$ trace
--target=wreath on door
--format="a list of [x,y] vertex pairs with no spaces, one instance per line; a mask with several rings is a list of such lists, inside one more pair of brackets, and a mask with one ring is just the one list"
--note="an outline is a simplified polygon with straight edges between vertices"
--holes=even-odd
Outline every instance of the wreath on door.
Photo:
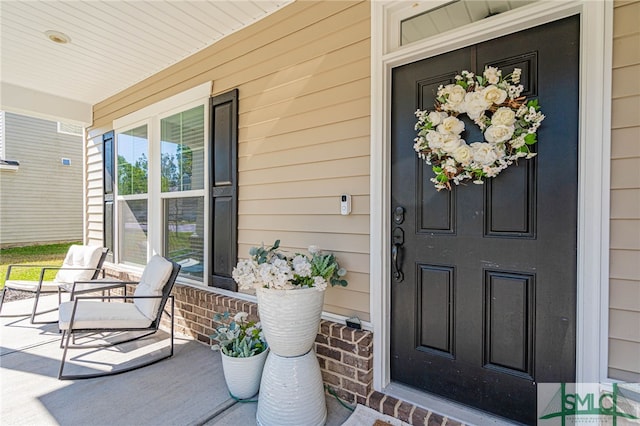
[[[432,167],[435,176],[430,179],[438,190],[452,188],[451,183],[458,185],[468,180],[476,184],[483,184],[485,179],[492,178],[521,158],[530,159],[537,155],[530,149],[537,141],[537,130],[545,117],[541,112],[537,99],[528,101],[521,94],[524,88],[520,83],[521,69],[517,68],[510,74],[503,77],[502,71],[494,67],[486,67],[482,76],[465,70],[455,77],[455,84],[442,85],[438,88],[434,111],[418,110],[414,113],[418,120],[414,129],[418,131],[414,146],[417,155]],[[465,114],[472,119],[484,134],[484,141],[468,144],[461,136],[465,129],[465,123],[457,117],[461,114]]]

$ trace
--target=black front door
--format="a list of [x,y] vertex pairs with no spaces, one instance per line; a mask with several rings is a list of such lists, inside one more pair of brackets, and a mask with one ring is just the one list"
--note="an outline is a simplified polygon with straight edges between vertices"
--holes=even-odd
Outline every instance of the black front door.
[[[393,69],[392,85],[392,235],[403,240],[396,259],[403,274],[401,281],[392,273],[391,342],[391,379],[522,423],[536,423],[536,382],[573,382],[575,377],[577,202],[579,58],[580,18],[576,16]],[[413,152],[415,109],[432,109],[438,85],[453,83],[455,75],[464,69],[480,74],[489,64],[510,74],[514,68],[522,68],[523,95],[538,100],[546,117],[538,133],[537,158],[520,161],[483,185],[468,184],[437,192],[430,181],[433,171]],[[465,125],[464,139],[469,142],[484,140],[476,125],[464,115]]]

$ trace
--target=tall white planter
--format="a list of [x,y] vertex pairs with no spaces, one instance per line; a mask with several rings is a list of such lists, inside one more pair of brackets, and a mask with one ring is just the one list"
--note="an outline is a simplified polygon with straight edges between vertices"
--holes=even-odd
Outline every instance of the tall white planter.
[[319,329],[325,292],[313,288],[282,290],[259,288],[257,292],[259,314],[265,338],[270,349],[263,373],[256,417],[259,426],[318,426],[325,424],[327,413],[321,371],[316,355],[312,348]]
[[261,426],[320,426],[326,423],[327,413],[323,382],[319,365],[315,352],[311,350],[299,357],[283,357],[273,353],[269,355],[263,373],[256,417],[257,424]]
[[257,394],[260,388],[261,379],[264,365],[268,355],[268,349],[257,355],[249,357],[231,357],[221,352],[224,377],[230,393],[235,397],[239,399],[247,399]]
[[317,335],[320,323],[325,291],[319,291],[314,288],[283,290],[257,288],[257,294],[259,315],[265,338],[272,352],[283,357],[292,357],[304,355],[311,349]]

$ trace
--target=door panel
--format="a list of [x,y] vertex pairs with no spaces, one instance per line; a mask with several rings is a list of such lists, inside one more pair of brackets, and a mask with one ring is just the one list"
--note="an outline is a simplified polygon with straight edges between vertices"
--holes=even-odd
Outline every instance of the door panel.
[[[575,349],[579,48],[579,20],[576,16],[393,69],[392,79],[392,209],[404,208],[404,223],[393,223],[392,232],[405,236],[398,255],[404,275],[402,280],[391,280],[391,378],[395,380],[523,423],[535,423],[536,382],[573,382],[575,375]],[[437,192],[430,181],[432,169],[417,157],[413,149],[415,109],[432,109],[438,85],[453,83],[456,74],[465,69],[480,73],[488,65],[500,67],[506,75],[516,67],[523,69],[521,80],[528,98],[538,98],[546,118],[538,132],[537,157],[514,164],[484,185],[463,185]],[[464,139],[469,143],[483,140],[483,134],[467,116],[460,116],[465,122]]]

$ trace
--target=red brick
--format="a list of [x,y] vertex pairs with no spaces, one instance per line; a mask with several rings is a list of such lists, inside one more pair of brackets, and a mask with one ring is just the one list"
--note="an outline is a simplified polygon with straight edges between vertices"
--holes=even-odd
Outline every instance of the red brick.
[[317,334],[316,337],[315,341],[316,343],[325,344],[325,345],[328,344],[328,340],[329,340],[326,336],[321,334]]
[[367,346],[372,343],[373,339],[373,336],[371,331],[365,330],[358,330],[354,331],[354,341],[361,345]]
[[348,352],[355,353],[357,352],[356,347],[357,346],[353,343],[346,342],[340,339],[334,338],[329,338],[329,346],[343,350]]
[[370,385],[372,383],[373,375],[373,370],[366,371],[357,370],[357,375],[356,377],[358,381],[364,384]]
[[375,391],[374,391],[369,394],[367,402],[367,406],[377,411],[381,412],[381,404],[386,395],[382,393]]
[[341,378],[336,375],[331,373],[324,370],[322,373],[323,382],[327,383],[327,384],[336,386],[340,387],[341,385]]
[[328,370],[349,378],[354,379],[356,378],[356,372],[355,368],[348,366],[344,364],[328,360],[327,363],[327,368]]
[[412,415],[412,417],[410,423],[413,425],[424,425],[425,420],[429,414],[429,411],[426,410],[420,407],[416,407]]
[[347,365],[353,366],[359,369],[364,370],[370,370],[372,367],[372,358],[365,358],[361,357],[351,354],[347,353],[343,353],[343,362]]
[[362,384],[345,378],[342,379],[342,384],[343,388],[352,392],[362,395],[366,395],[367,393],[367,386],[366,386]]
[[354,342],[354,329],[348,327],[344,327],[341,332],[341,336],[340,337],[344,340],[348,342]]
[[357,350],[354,352],[361,356],[366,357],[368,357],[372,355],[372,347],[370,346],[367,347],[357,346]]
[[330,332],[330,322],[323,320],[320,325],[320,333],[326,336],[329,336]]
[[441,426],[443,423],[445,419],[440,415],[432,412],[428,419],[427,424],[429,426]]
[[337,394],[337,397],[341,399],[345,403],[354,405],[356,402],[356,395],[350,392],[343,389],[335,388],[331,388],[330,396],[331,395],[335,397]]
[[341,338],[341,332],[343,327],[335,323],[333,323],[331,327],[331,331],[330,336],[333,337],[337,338]]
[[318,344],[317,349],[317,354],[321,355],[340,361],[341,359],[341,352]]
[[411,418],[412,411],[414,407],[415,406],[406,402],[402,401],[400,405],[398,406],[397,411],[397,418],[404,422],[410,422]]
[[397,405],[401,402],[397,399],[391,396],[387,396],[383,403],[382,412],[387,415],[394,417],[395,409]]

